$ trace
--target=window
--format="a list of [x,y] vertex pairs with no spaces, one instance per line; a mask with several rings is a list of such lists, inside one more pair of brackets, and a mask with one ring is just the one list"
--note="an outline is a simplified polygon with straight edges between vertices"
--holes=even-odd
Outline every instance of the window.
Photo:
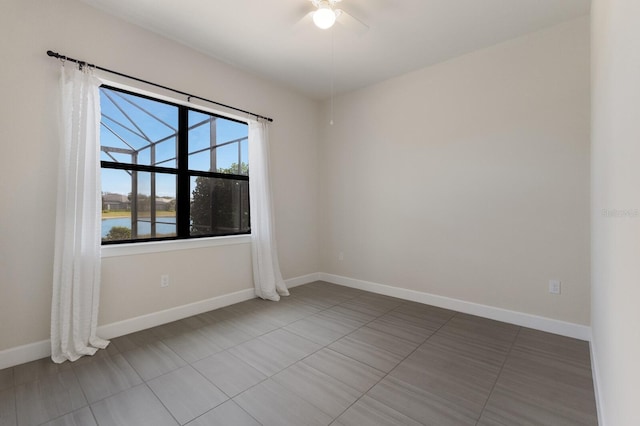
[[102,240],[103,244],[243,234],[250,233],[248,158],[248,127],[245,123],[188,107],[159,100],[103,85],[100,89],[101,102]]

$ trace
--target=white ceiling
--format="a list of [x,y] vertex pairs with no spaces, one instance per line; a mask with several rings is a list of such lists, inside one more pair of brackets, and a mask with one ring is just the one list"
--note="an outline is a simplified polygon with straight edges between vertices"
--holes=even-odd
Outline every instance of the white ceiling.
[[590,0],[343,0],[338,6],[367,24],[371,28],[361,35],[337,24],[333,28],[334,46],[334,66],[331,58],[332,30],[320,30],[309,21],[297,22],[314,7],[308,0],[81,0],[109,13],[184,44],[225,62],[283,84],[316,99],[327,99],[330,95],[332,74],[336,93],[352,90],[430,65],[589,13]]

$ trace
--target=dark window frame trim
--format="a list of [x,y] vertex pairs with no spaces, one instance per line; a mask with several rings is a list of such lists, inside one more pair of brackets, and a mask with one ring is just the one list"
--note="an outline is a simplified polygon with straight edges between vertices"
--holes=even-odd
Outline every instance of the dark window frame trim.
[[247,235],[251,235],[251,226],[247,231],[205,235],[190,235],[190,177],[194,176],[234,180],[249,181],[249,176],[229,173],[210,172],[188,169],[188,160],[189,127],[188,118],[189,110],[249,126],[248,122],[209,111],[204,110],[129,90],[103,83],[100,87],[172,106],[178,108],[178,131],[176,135],[178,142],[178,150],[175,168],[108,161],[100,161],[101,170],[105,169],[128,170],[153,173],[176,174],[176,236],[164,237],[142,238],[108,241],[102,240],[100,245],[105,246],[151,242],[192,240],[197,239]]

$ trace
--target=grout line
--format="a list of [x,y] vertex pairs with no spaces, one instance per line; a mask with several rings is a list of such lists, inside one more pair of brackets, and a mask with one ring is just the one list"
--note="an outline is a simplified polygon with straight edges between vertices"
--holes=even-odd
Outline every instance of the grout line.
[[[448,323],[453,316],[444,323],[421,343],[418,344],[414,350],[413,350],[400,361],[388,372],[382,371],[364,362],[351,357],[351,356],[340,353],[328,347],[329,345],[324,346],[326,349],[331,350],[356,362],[360,363],[382,373],[383,375],[380,379],[373,384],[365,391],[344,410],[332,419],[332,424],[341,416],[366,395],[367,395],[370,390],[386,378],[405,360],[412,354],[434,334],[447,323]],[[334,342],[343,338],[349,335],[375,321],[387,314],[396,310],[407,303],[403,300],[399,305],[392,308],[379,315],[347,334],[334,341]],[[377,400],[375,401],[395,411],[396,410]],[[400,413],[400,414],[417,421],[404,413]],[[403,340],[408,342],[409,341],[396,336],[392,336]],[[381,331],[381,333],[390,334]],[[338,379],[342,383],[347,384],[343,382]],[[368,397],[374,399],[376,398]]]
[[[362,398],[372,388],[383,379],[387,376],[384,372],[372,366],[349,356],[333,350],[329,346],[335,342],[353,333],[371,323],[402,305],[405,302],[401,302],[401,304],[384,312],[344,335],[321,347],[315,351],[309,354],[287,367],[285,369],[303,361],[309,357],[323,349],[330,350],[338,354],[371,368],[384,374],[377,382],[372,385],[344,410],[340,413],[332,418],[331,424],[333,424],[341,415]],[[371,293],[360,289],[360,293],[344,301],[332,305],[315,313],[311,314],[287,324],[288,325],[292,323],[329,310],[335,307],[356,299],[364,294]],[[350,385],[337,378],[329,376],[352,389],[353,389]],[[347,307],[343,308],[348,309],[367,315],[368,314],[353,310]],[[310,366],[309,367],[323,374],[326,374]],[[313,405],[321,411],[319,407],[315,406],[312,402],[308,401],[307,402]],[[292,333],[304,338],[296,333],[290,332]],[[324,414],[331,416],[328,412]]]
[[[322,346],[318,349],[291,364],[278,372],[268,376],[265,373],[265,378],[257,383],[251,386],[234,396],[235,397],[230,397],[230,400],[240,407],[242,410],[246,412],[243,407],[233,400],[238,396],[252,389],[268,380],[272,379],[272,377],[278,374],[288,368],[303,361],[305,359],[325,348],[331,350],[328,346],[334,342],[330,342],[329,344]],[[278,328],[255,337],[249,340],[255,339],[276,330],[285,329],[283,328],[293,323],[317,314],[331,309],[334,307],[353,299],[354,299],[361,295],[359,294],[342,302],[336,303],[327,307],[323,308],[316,305],[315,306],[311,304],[300,301],[298,302],[314,307],[321,309],[316,312],[309,314],[297,319],[290,322]],[[312,341],[305,337],[293,332],[287,330],[283,330],[309,341],[312,343],[319,345],[318,343]],[[242,362],[250,366],[250,365],[243,360],[237,357],[229,352],[229,356],[230,355]],[[312,402],[303,400],[317,408],[317,409],[330,416],[330,414],[326,413],[312,403]],[[332,423],[336,420],[338,416],[332,418]],[[261,423],[247,412],[247,413],[259,423]],[[335,379],[342,383],[348,386],[347,384],[337,379]],[[345,336],[343,336],[335,340],[338,340]],[[227,348],[226,351],[231,348]],[[281,386],[280,383],[276,382]],[[342,354],[340,355],[347,356]],[[252,368],[256,367],[251,366]],[[362,363],[365,365],[369,365]],[[368,366],[372,368],[374,367]]]
[[15,424],[18,425],[18,406],[17,402],[18,398],[17,393],[17,388],[15,380],[15,368],[11,367],[13,371],[12,372],[12,387],[14,399],[14,414]]
[[[143,381],[143,383],[146,387],[156,399],[163,407],[176,422],[178,425],[182,424],[178,420],[164,403],[161,399],[153,390],[148,384],[147,381]],[[160,377],[162,376],[157,376]],[[154,379],[149,379],[152,380]]]
[[72,371],[77,383],[78,383],[78,386],[80,389],[87,404],[86,407],[90,407],[91,403],[90,403],[85,390],[82,385],[75,369],[72,363],[70,370]]
[[518,326],[518,331],[511,344],[506,354],[499,371],[496,377],[492,387],[487,396],[479,416],[476,421],[476,425],[480,421],[493,392],[502,373],[505,365],[520,334],[523,328],[524,327]]
[[[350,408],[354,405],[374,387],[385,379],[395,370],[408,358],[412,355],[433,336],[439,332],[444,327],[461,312],[449,310],[455,314],[453,314],[434,331],[427,337],[421,343],[417,344],[416,348],[413,350],[400,361],[387,373],[380,371],[385,375],[381,378],[368,389],[358,398],[337,416],[334,419],[334,421],[346,412]],[[408,302],[402,302],[401,304],[389,310],[360,327],[358,329],[363,327],[385,315],[396,310],[402,306],[408,304]],[[356,361],[366,365],[379,371],[379,370],[361,361],[354,359],[347,355],[341,354],[342,355]],[[382,402],[374,398],[370,397],[379,403],[393,410],[398,411]],[[413,420],[418,421],[407,414],[401,412],[399,413]],[[398,338],[406,341],[407,340],[396,336],[393,336]],[[413,316],[410,313],[406,315]],[[389,334],[389,333],[382,332],[382,333]]]
[[[114,393],[101,398],[89,403],[88,401],[88,406],[90,407],[95,404],[103,401],[111,397],[119,394],[126,391],[143,384],[146,384],[146,381],[140,377],[136,370],[130,365],[127,360],[123,357],[123,360],[129,364],[133,371],[137,374],[141,381],[140,383],[136,384],[120,390]],[[84,389],[80,383],[80,386],[84,393]]]
[[[421,343],[417,345],[415,349],[406,356],[394,367],[374,384],[366,391],[352,404],[337,417],[336,419],[345,412],[353,405],[358,401],[364,396],[367,395],[370,390],[385,379],[405,361],[409,357],[414,353],[442,328],[456,315],[454,314],[446,321],[441,325],[432,333]],[[368,396],[377,402],[387,407],[392,410],[397,411],[393,408],[382,402],[370,396]],[[418,420],[413,418],[406,413],[398,412],[401,414],[417,422],[419,422]],[[397,309],[399,306],[393,309],[393,310]]]
[[[336,420],[354,405],[375,386],[389,374],[372,366],[354,358],[348,355],[343,354],[332,349],[328,347],[335,342],[351,334],[390,312],[396,308],[393,308],[376,317],[368,322],[337,339],[326,345],[314,353],[314,354],[320,350],[325,349],[330,350],[338,354],[357,362],[367,366],[373,369],[382,373],[383,375],[378,381],[373,384],[357,398],[350,405],[337,415],[333,418],[331,424],[335,423]],[[347,386],[352,387],[338,379],[335,379]],[[313,354],[311,354],[302,359],[306,359]],[[333,306],[339,306],[339,304]]]
[[89,404],[88,407],[93,419],[96,425],[99,425],[98,421],[95,415],[95,414],[92,409],[91,404]]

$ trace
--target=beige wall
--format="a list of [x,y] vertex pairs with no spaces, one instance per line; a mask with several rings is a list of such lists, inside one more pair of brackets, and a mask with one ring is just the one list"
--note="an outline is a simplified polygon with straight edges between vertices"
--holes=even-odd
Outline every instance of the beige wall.
[[602,425],[617,426],[640,425],[640,413],[638,409],[640,373],[640,213],[640,53],[638,41],[640,37],[640,3],[636,0],[595,0],[592,5],[592,181],[592,315],[593,351],[600,398],[599,412]]
[[[235,292],[247,288],[252,288],[251,247],[250,243],[239,244],[147,254],[128,255],[119,257],[107,257],[103,259],[101,303],[99,323],[104,325],[192,303]],[[170,285],[165,288],[159,288],[160,278],[163,274],[169,275]]]
[[[49,328],[58,147],[55,106],[59,62],[44,55],[48,49],[212,99],[270,116],[275,119],[270,135],[277,232],[282,271],[285,279],[318,272],[317,225],[317,118],[320,108],[316,102],[112,17],[75,0],[4,0],[0,8],[0,50],[3,54],[0,113],[0,192],[2,199],[0,216],[0,350],[48,339]],[[101,316],[101,325],[252,287],[249,244],[104,260]],[[167,289],[159,289],[160,273],[170,273],[172,285]]]
[[[589,325],[589,21],[586,17],[445,62],[334,99],[334,126],[324,119],[320,156],[322,221],[321,262],[322,272],[439,295],[580,324]],[[548,293],[548,280],[562,279],[562,295],[556,297]]]

